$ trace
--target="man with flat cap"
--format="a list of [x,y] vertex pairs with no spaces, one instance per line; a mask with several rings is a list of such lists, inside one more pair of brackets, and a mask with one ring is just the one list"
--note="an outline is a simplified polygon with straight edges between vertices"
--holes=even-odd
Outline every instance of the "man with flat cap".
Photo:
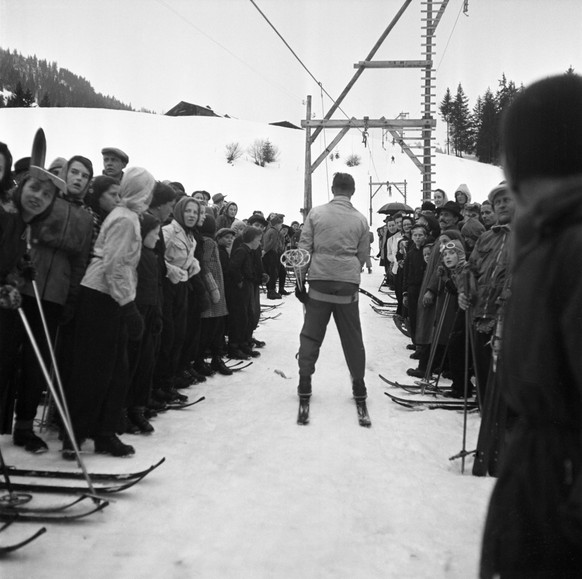
[[123,170],[129,162],[129,158],[127,154],[120,149],[113,147],[107,147],[102,149],[103,161],[103,174],[113,178],[119,183],[120,183],[123,176]]

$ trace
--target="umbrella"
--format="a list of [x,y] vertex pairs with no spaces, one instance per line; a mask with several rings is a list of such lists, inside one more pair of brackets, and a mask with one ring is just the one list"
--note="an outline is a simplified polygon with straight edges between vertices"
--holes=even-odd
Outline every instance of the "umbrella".
[[411,213],[415,210],[406,204],[399,202],[391,202],[382,206],[377,212],[382,214],[391,215],[398,212],[402,212]]

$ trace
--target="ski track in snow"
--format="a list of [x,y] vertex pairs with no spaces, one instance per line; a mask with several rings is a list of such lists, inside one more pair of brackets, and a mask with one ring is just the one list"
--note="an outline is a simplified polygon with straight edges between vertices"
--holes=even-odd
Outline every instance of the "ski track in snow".
[[[137,448],[135,458],[122,460],[91,453],[91,443],[86,443],[86,465],[91,472],[139,470],[166,455],[166,463],[132,489],[111,497],[110,507],[84,520],[67,524],[48,524],[48,532],[41,539],[2,560],[1,577],[46,579],[155,578],[326,578],[335,579],[384,578],[467,578],[477,576],[481,534],[493,479],[471,477],[472,457],[467,458],[464,477],[459,462],[448,459],[461,449],[463,414],[444,410],[413,411],[397,406],[382,394],[387,387],[377,373],[407,382],[405,370],[413,365],[404,337],[390,319],[376,314],[369,305],[369,298],[360,295],[360,308],[367,354],[368,405],[372,421],[371,429],[359,427],[349,377],[333,320],[330,324],[313,380],[310,424],[297,426],[296,354],[302,318],[301,304],[292,296],[285,297],[280,318],[262,323],[255,335],[268,343],[252,366],[229,377],[217,376],[186,391],[192,400],[204,394],[206,401],[182,411],[169,411],[153,420],[156,431],[151,437],[123,435]],[[33,457],[12,446],[9,435],[0,437],[6,463],[26,467],[71,469],[72,465],[59,457],[56,433],[47,435],[50,453]],[[16,523],[0,537],[9,543],[41,525]],[[376,294],[382,275],[375,261],[373,274],[362,274],[362,286]],[[475,448],[479,422],[478,414],[468,417],[467,449]],[[56,498],[38,496],[38,504]],[[292,380],[286,380],[274,370],[281,371]]]

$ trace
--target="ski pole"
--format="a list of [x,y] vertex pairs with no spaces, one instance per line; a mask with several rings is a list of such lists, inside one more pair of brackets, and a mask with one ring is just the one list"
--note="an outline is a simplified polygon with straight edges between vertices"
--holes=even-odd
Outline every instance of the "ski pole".
[[18,311],[40,366],[46,382],[55,402],[58,411],[61,417],[67,434],[72,445],[79,465],[86,481],[89,489],[93,495],[93,500],[96,502],[101,499],[96,494],[93,484],[80,453],[80,451],[70,422],[64,408],[53,384],[39,348],[30,326],[27,317],[20,306]]
[[425,376],[421,388],[421,394],[424,395],[426,385],[432,383],[432,367],[436,353],[439,338],[444,324],[444,320],[450,299],[450,294],[446,292],[441,313],[440,314],[438,322],[433,331],[431,342],[429,357],[425,373]]
[[[469,338],[474,371],[476,389],[477,397],[477,402],[480,413],[482,414],[483,410],[484,398],[480,389],[480,385],[478,375],[478,366],[476,349],[475,338],[473,331],[473,327],[471,323],[469,323]],[[470,319],[472,320],[472,309],[470,306],[467,310]]]
[[468,394],[469,366],[469,343],[470,317],[469,308],[465,312],[465,338],[464,343],[465,347],[464,356],[465,365],[464,374],[464,394],[463,417],[463,430],[462,447],[461,454],[462,452],[461,461],[462,459],[461,470],[462,474],[464,474],[466,450],[467,413],[468,414],[467,402]]
[[[36,281],[33,278],[32,284],[45,336],[51,360],[52,367],[55,375],[58,389],[58,393],[64,412],[63,420],[67,420],[71,424],[70,416],[62,382],[56,359],[55,352],[48,327]],[[51,392],[54,398],[57,394]]]

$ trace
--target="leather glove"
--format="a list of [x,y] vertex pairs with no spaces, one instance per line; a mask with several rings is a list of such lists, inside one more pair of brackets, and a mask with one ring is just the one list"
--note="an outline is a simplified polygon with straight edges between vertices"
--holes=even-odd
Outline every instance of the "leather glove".
[[298,285],[296,285],[295,290],[295,295],[296,297],[301,303],[306,304],[309,300],[308,292],[307,291],[304,285],[302,289],[300,289]]
[[18,290],[13,286],[7,284],[0,286],[0,307],[7,309],[18,309],[21,305],[22,299],[20,294]]
[[134,302],[129,302],[129,303],[121,307],[121,314],[127,328],[128,336],[129,340],[136,341],[140,340],[142,338],[144,329],[144,321]]
[[264,286],[265,285],[269,282],[270,278],[270,277],[267,273],[263,273],[261,277],[261,282]]
[[156,336],[160,335],[163,329],[163,317],[161,311],[157,310],[155,314],[152,316],[152,320],[151,324],[150,331],[152,335]]

